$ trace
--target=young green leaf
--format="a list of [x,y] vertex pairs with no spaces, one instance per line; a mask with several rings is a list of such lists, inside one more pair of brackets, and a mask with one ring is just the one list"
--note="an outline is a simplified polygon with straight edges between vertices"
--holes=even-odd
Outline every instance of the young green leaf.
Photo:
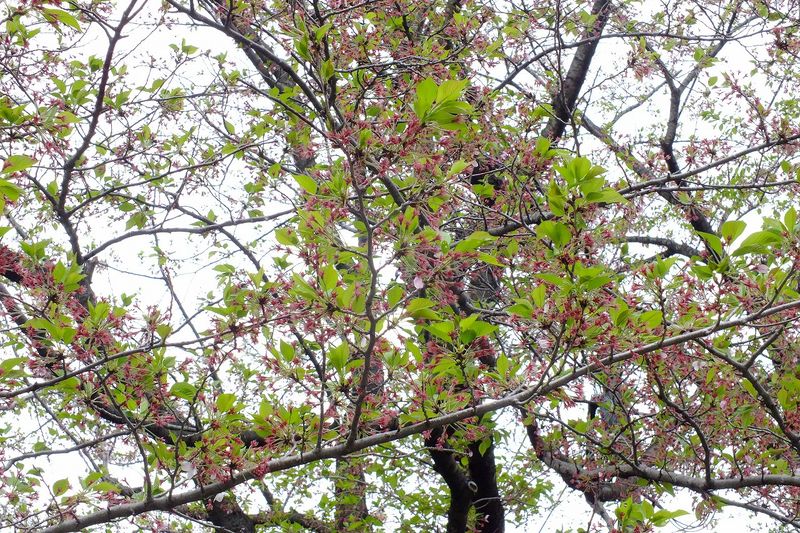
[[236,397],[234,394],[226,393],[222,393],[217,397],[216,404],[217,410],[220,412],[225,412],[231,409],[236,401]]
[[309,176],[301,174],[294,174],[293,177],[300,187],[308,193],[312,195],[316,194],[317,190],[317,184],[315,180]]
[[197,393],[197,389],[193,384],[186,382],[178,382],[173,385],[170,390],[170,393],[175,396],[183,399],[189,401],[193,401]]
[[422,121],[430,109],[436,97],[438,88],[436,84],[432,78],[427,78],[418,85],[416,91],[416,99],[414,103],[414,110],[419,119]]
[[720,232],[723,238],[729,243],[733,241],[743,233],[746,228],[746,223],[742,221],[727,221],[722,224],[720,228]]
[[3,166],[2,174],[8,174],[21,171],[31,167],[37,162],[34,158],[24,155],[11,155],[6,160]]

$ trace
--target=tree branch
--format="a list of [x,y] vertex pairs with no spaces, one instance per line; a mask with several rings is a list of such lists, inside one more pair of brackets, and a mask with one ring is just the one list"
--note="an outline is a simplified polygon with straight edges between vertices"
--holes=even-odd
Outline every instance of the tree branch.
[[[594,54],[599,41],[595,38],[579,46],[576,51],[569,68],[567,74],[552,101],[553,114],[541,135],[554,141],[561,137],[566,127],[570,123],[577,100],[586,77]],[[592,7],[591,14],[596,16],[593,26],[587,32],[592,35],[600,35],[611,13],[611,0],[595,0]]]

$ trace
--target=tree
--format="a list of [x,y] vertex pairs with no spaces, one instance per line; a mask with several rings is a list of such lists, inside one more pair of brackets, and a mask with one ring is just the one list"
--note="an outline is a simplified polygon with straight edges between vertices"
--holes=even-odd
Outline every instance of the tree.
[[503,531],[512,524],[525,529],[565,487],[586,499],[586,529],[630,531],[707,521],[723,508],[738,507],[786,527],[800,528],[800,328],[798,193],[800,7],[796,1],[618,1],[328,0],[109,2],[6,2],[0,80],[2,233],[0,271],[4,324],[0,374],[1,527],[23,531],[125,530],[188,531],[200,524],[218,531]]

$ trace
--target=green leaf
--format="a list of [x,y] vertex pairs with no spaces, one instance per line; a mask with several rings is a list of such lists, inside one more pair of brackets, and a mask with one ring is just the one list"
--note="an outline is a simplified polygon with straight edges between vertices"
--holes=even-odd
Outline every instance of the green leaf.
[[717,257],[721,257],[724,255],[722,243],[718,236],[710,233],[702,232],[696,232],[717,255]]
[[345,309],[350,309],[353,301],[353,297],[355,294],[356,284],[347,284],[344,288],[340,288],[336,293],[336,301],[340,308]]
[[663,317],[662,310],[657,309],[641,312],[640,319],[641,322],[651,328],[655,328],[663,323]]
[[226,393],[221,393],[217,398],[216,402],[216,406],[219,412],[226,412],[230,410],[233,406],[236,400],[236,396],[234,394]]
[[459,341],[465,345],[469,344],[475,340],[476,336],[475,331],[469,330],[462,330],[459,334]]
[[610,191],[617,192],[612,189],[608,189],[604,190],[602,188],[605,183],[605,179],[602,177],[594,177],[590,178],[587,178],[579,183],[579,188],[582,194],[586,195],[591,194],[597,194],[601,192]]
[[550,211],[556,216],[563,216],[565,213],[566,198],[555,180],[552,180],[547,194],[547,200]]
[[607,204],[620,203],[626,203],[629,201],[617,191],[613,189],[604,189],[597,192],[589,192],[586,196],[587,201],[590,203],[603,203]]
[[181,46],[181,52],[186,53],[184,54],[190,55],[194,54],[198,49],[197,47],[189,44],[187,44],[185,39],[182,39]]
[[193,384],[186,382],[178,382],[173,385],[170,390],[171,394],[177,397],[190,401],[194,400],[197,393],[197,389]]
[[652,275],[655,278],[664,278],[669,271],[672,267],[677,261],[677,257],[672,257],[665,259],[661,259],[659,256],[653,266]]
[[474,313],[464,318],[459,321],[459,326],[462,330],[471,328],[471,327],[478,319],[480,315],[476,313]]
[[39,330],[46,331],[53,340],[58,341],[62,338],[62,328],[55,324],[44,318],[34,318],[26,321],[26,326],[34,328]]
[[12,202],[17,201],[20,196],[23,190],[11,182],[0,178],[0,196]]
[[458,160],[453,163],[447,174],[448,176],[452,176],[460,174],[469,164],[462,160]]
[[622,300],[618,300],[619,307],[611,310],[611,314],[615,327],[622,327],[626,325],[629,319],[631,312],[627,305]]
[[492,444],[492,440],[488,438],[487,438],[485,439],[484,439],[480,442],[478,450],[480,455],[483,456]]
[[30,257],[37,260],[42,260],[45,258],[47,246],[50,242],[49,238],[48,240],[33,242],[20,242],[20,246],[25,253]]
[[236,267],[230,264],[223,263],[214,266],[213,269],[214,271],[219,272],[226,275],[230,275],[236,273]]
[[302,298],[310,301],[317,298],[317,291],[312,287],[298,274],[294,273],[292,276],[292,282],[293,280],[291,291]]
[[531,318],[533,311],[533,307],[530,302],[524,299],[515,299],[516,303],[508,308],[508,310],[511,314],[525,318]]
[[407,313],[412,314],[416,311],[423,309],[430,308],[435,306],[435,302],[432,301],[426,298],[416,298],[411,300],[406,308]]
[[452,321],[444,321],[442,322],[435,322],[425,327],[425,329],[438,338],[449,344],[452,340],[451,333],[454,331],[455,327]]
[[52,487],[54,496],[60,496],[67,492],[70,487],[70,483],[68,479],[62,479],[55,481]]
[[781,406],[784,410],[789,409],[793,407],[791,400],[790,402],[790,397],[789,393],[785,388],[781,388],[777,394],[777,398]]
[[455,252],[467,252],[472,251],[485,244],[494,240],[494,237],[487,232],[483,231],[476,231],[457,244],[455,248]]
[[456,122],[457,117],[465,115],[470,115],[474,110],[471,105],[465,102],[457,101],[450,101],[440,104],[436,104],[426,116],[426,120],[435,122],[440,126],[446,129],[461,129],[466,128],[465,122]]
[[551,220],[547,220],[539,224],[536,231],[538,236],[542,238],[546,236],[550,239],[557,248],[562,248],[571,240],[571,234],[567,226],[560,222],[556,222]]
[[144,212],[138,211],[131,216],[126,223],[126,230],[135,227],[139,229],[143,228],[147,222],[147,216]]
[[534,150],[535,153],[541,156],[544,156],[548,154],[551,144],[551,140],[546,137],[539,137],[536,142]]
[[665,509],[661,509],[654,513],[650,519],[652,523],[658,527],[662,527],[667,524],[669,520],[683,516],[689,514],[687,511],[683,510],[670,511]]
[[580,285],[584,290],[589,291],[602,287],[611,282],[612,278],[609,276],[601,275],[590,277],[581,281]]
[[[11,358],[0,361],[0,369],[5,373],[10,372],[14,367],[19,366],[27,362],[29,358],[23,357],[14,357],[16,358]],[[0,373],[0,377],[2,377],[2,373]]]
[[436,306],[434,302],[426,298],[416,298],[411,300],[406,308],[406,313],[414,318],[422,318],[436,320],[440,318],[439,314],[429,308]]
[[741,235],[746,228],[746,223],[742,221],[726,221],[721,225],[720,232],[722,236],[726,241],[730,242],[734,241],[737,237]]
[[438,88],[433,79],[429,77],[417,85],[416,94],[416,99],[414,103],[414,110],[419,119],[422,121],[430,109],[436,97]]
[[737,256],[753,252],[758,253],[765,253],[769,250],[766,248],[770,245],[782,242],[782,237],[778,234],[772,231],[765,230],[752,233],[742,242],[740,246],[732,255]]
[[290,344],[283,340],[280,340],[279,347],[280,345],[280,351],[281,355],[286,362],[290,362],[294,359],[295,355],[295,348]]
[[120,487],[110,482],[105,481],[101,481],[92,485],[92,490],[96,492],[103,493],[110,493],[108,492],[116,493],[120,493],[121,491]]
[[573,175],[575,179],[576,184],[581,181],[587,176],[591,168],[591,162],[587,158],[583,157],[576,157],[571,161],[569,166],[571,167]]
[[350,355],[350,347],[346,342],[328,351],[328,361],[333,368],[338,371],[343,370],[347,363]]
[[160,324],[156,326],[156,331],[159,336],[162,340],[165,340],[172,330],[171,326],[168,324]]
[[25,155],[12,155],[7,158],[3,167],[2,174],[8,174],[24,170],[31,167],[36,163],[36,159]]
[[44,8],[43,11],[45,18],[50,22],[58,21],[78,31],[81,30],[78,20],[71,14],[63,10],[50,8]]
[[[553,167],[564,179],[569,187],[572,188],[579,186],[584,193],[589,192],[595,188],[597,183],[594,179],[604,173],[605,169],[599,166],[593,166],[587,158],[583,157],[576,157],[567,161],[566,165]],[[584,189],[582,185],[586,184],[589,182],[588,188]],[[604,180],[599,183],[604,183]]]
[[103,477],[103,473],[96,471],[94,471],[80,481],[82,487],[86,488],[92,485]]
[[322,26],[321,26],[315,30],[315,38],[317,41],[321,41],[332,27],[332,23],[328,23]]
[[469,82],[468,80],[445,80],[438,88],[436,96],[436,102],[443,103],[458,99]]
[[285,227],[283,228],[278,228],[275,232],[276,240],[281,244],[287,246],[294,246],[298,244],[299,240],[295,231]]
[[574,167],[568,164],[563,166],[559,166],[557,165],[553,167],[564,179],[569,187],[573,187],[576,183],[576,179],[574,171]]
[[743,379],[741,382],[742,387],[754,398],[758,398],[758,394],[754,386],[751,382],[751,381],[747,379]]
[[361,149],[365,148],[370,140],[373,136],[372,130],[368,129],[364,129],[359,132],[359,140],[358,145]]
[[60,328],[59,335],[60,340],[65,343],[69,344],[73,341],[76,334],[77,334],[77,329],[70,327],[64,327]]
[[786,227],[789,232],[793,232],[796,224],[797,218],[797,212],[794,207],[790,207],[787,211],[784,216],[784,223]]
[[226,120],[223,120],[225,129],[228,133],[232,135],[235,134],[235,126],[230,122]]
[[456,368],[456,363],[453,359],[449,357],[445,357],[433,368],[431,372],[436,376],[437,376],[449,373],[457,376],[458,371]]
[[308,61],[312,61],[311,55],[309,49],[309,44],[308,37],[304,35],[302,39],[298,39],[294,41],[295,49],[300,57]]
[[394,285],[388,289],[387,292],[388,303],[390,308],[395,306],[401,300],[404,295],[404,289],[399,285]]
[[543,307],[545,302],[546,296],[546,286],[543,284],[541,284],[531,291],[531,299],[533,303],[539,308]]
[[510,366],[510,362],[508,358],[505,354],[501,354],[497,359],[496,364],[496,369],[498,373],[501,377],[506,377],[507,373]]
[[333,64],[331,60],[327,60],[322,63],[320,70],[320,73],[323,80],[327,82],[329,80],[335,75],[335,70]]
[[309,176],[301,174],[293,176],[296,182],[308,193],[314,195],[317,191],[317,184],[314,179]]
[[483,337],[488,336],[492,334],[498,330],[498,327],[489,323],[480,320],[476,320],[471,323],[468,327],[469,330],[475,332],[476,337]]
[[546,282],[554,285],[564,289],[570,288],[574,285],[568,278],[560,276],[550,273],[540,273],[535,276]]
[[501,267],[504,266],[502,262],[500,262],[498,258],[493,255],[482,252],[478,254],[478,258],[480,261],[490,265]]
[[323,271],[322,284],[324,289],[329,292],[333,290],[336,286],[339,279],[338,273],[336,269],[333,265],[327,265]]

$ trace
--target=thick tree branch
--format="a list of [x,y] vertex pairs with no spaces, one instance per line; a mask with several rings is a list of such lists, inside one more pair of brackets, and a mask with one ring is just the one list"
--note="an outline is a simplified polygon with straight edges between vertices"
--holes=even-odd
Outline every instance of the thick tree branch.
[[450,490],[450,499],[447,517],[447,533],[464,533],[467,529],[468,514],[477,490],[477,485],[467,475],[457,462],[455,456],[451,451],[443,449],[448,437],[447,431],[437,428],[424,440],[434,464],[434,469],[444,480]]
[[[561,137],[566,127],[571,121],[577,100],[587,75],[591,62],[599,41],[595,38],[578,47],[573,58],[565,78],[552,99],[553,115],[542,132],[542,136],[554,140]],[[593,25],[587,32],[592,36],[601,34],[611,12],[611,0],[595,0],[592,6],[591,14],[596,16]]]
[[494,439],[491,435],[486,437],[491,444],[481,453],[481,441],[471,443],[469,447],[470,455],[468,464],[470,476],[476,487],[473,502],[476,513],[476,531],[483,533],[502,533],[505,529],[505,511],[497,482],[497,471],[495,461],[495,450]]
[[701,255],[700,251],[688,245],[677,242],[671,239],[661,237],[639,236],[626,236],[625,239],[628,242],[649,245],[661,246],[665,248],[668,255],[674,255],[678,254],[689,258]]

